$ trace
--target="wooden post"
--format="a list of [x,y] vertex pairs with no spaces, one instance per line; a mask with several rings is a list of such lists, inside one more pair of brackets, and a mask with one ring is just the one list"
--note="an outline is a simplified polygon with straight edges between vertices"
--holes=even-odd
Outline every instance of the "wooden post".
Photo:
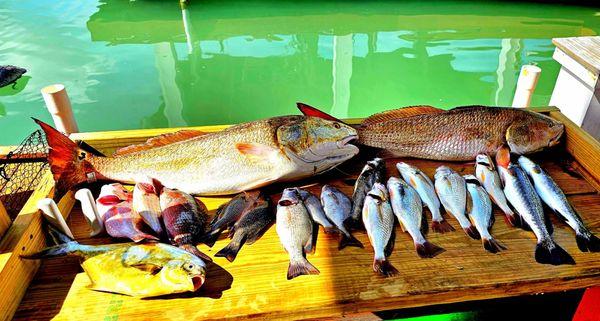
[[10,226],[12,222],[7,212],[2,204],[2,202],[0,202],[0,238],[2,238],[2,237],[6,231]]
[[42,95],[48,110],[52,116],[56,129],[68,135],[70,134],[79,132],[77,124],[73,115],[71,104],[64,85],[60,84],[55,84],[45,87],[41,91]]
[[530,65],[523,65],[517,83],[516,89],[512,104],[512,107],[529,107],[532,96],[537,84],[541,70],[538,66]]

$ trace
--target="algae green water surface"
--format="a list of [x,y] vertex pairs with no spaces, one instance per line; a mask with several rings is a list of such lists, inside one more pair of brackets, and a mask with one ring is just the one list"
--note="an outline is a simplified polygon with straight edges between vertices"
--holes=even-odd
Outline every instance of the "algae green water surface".
[[35,128],[30,116],[50,121],[39,92],[43,86],[56,82],[66,84],[81,131],[234,123],[283,114],[296,113],[295,102],[302,101],[322,108],[338,117],[361,117],[389,108],[417,104],[429,104],[445,108],[470,104],[510,105],[520,66],[529,63],[539,64],[543,71],[532,105],[547,105],[559,67],[552,59],[552,37],[597,35],[600,31],[600,8],[589,6],[565,6],[541,2],[477,1],[215,1],[193,0],[183,13],[176,0],[122,0],[96,1],[5,0],[0,2],[0,64],[15,64],[30,70],[15,88],[0,88],[0,145],[17,143]]

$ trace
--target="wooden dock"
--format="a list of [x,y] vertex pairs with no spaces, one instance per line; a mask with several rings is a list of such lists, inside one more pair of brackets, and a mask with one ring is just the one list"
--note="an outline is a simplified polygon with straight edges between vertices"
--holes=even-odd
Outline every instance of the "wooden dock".
[[[3,312],[1,319],[9,318],[16,309],[15,320],[78,320],[214,320],[246,318],[291,319],[319,318],[386,310],[568,290],[600,285],[600,253],[581,253],[577,248],[573,231],[553,218],[555,225],[554,237],[574,258],[577,264],[570,266],[552,266],[537,264],[533,257],[536,242],[533,233],[506,226],[499,210],[495,209],[496,221],[492,232],[509,250],[496,255],[485,252],[480,242],[470,239],[461,231],[444,234],[429,233],[429,240],[447,250],[434,259],[420,259],[415,253],[411,239],[398,228],[395,249],[389,260],[401,272],[398,277],[384,279],[374,274],[371,268],[373,253],[365,232],[354,233],[366,249],[350,248],[337,251],[338,240],[332,235],[319,234],[316,253],[307,257],[322,273],[317,276],[304,276],[286,281],[288,260],[273,227],[255,244],[244,246],[233,263],[217,257],[207,273],[207,282],[197,293],[142,300],[121,295],[91,291],[87,287],[90,280],[81,271],[76,258],[60,258],[44,261],[34,278],[37,263],[14,258],[15,254],[31,251],[42,247],[39,213],[27,207],[21,212],[20,230],[8,230],[13,246],[9,260],[2,262],[2,280],[10,280],[0,284]],[[592,231],[600,234],[600,144],[578,128],[554,108],[540,109],[566,124],[566,145],[557,150],[534,157],[558,183]],[[116,148],[143,141],[147,138],[173,129],[73,134],[108,155]],[[335,171],[307,182],[317,184],[308,188],[318,194],[323,183],[330,183],[351,195],[353,180],[364,165],[361,160],[343,164],[342,170],[351,174],[348,178]],[[78,240],[86,244],[98,244],[112,241],[107,237],[89,238],[89,230],[77,205],[70,211],[74,202],[70,193],[58,204],[69,214],[68,222]],[[437,166],[445,164],[464,174],[473,172],[474,162],[454,163],[407,159],[432,177]],[[33,196],[52,194],[53,183],[49,174]],[[228,198],[202,197],[211,213]],[[228,239],[220,239],[212,249],[201,244],[200,249],[211,256],[227,244]],[[396,175],[395,160],[388,160],[389,174]],[[222,126],[197,128],[206,131],[221,130]],[[3,239],[2,248],[5,256],[8,244]],[[460,227],[453,218],[448,218],[454,227]]]

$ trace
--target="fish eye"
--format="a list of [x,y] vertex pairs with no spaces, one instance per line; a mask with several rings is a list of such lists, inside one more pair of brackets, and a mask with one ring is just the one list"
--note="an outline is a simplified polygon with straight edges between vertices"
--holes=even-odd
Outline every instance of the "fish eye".
[[339,123],[335,123],[333,124],[334,128],[339,129],[341,128],[341,125]]
[[194,268],[196,266],[192,263],[184,263],[183,266],[184,270],[189,271],[187,272],[191,272]]

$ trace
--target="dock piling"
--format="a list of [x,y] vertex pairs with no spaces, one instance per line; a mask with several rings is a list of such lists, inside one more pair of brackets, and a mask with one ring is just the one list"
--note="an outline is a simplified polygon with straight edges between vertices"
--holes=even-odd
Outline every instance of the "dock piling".
[[532,65],[525,65],[522,66],[518,80],[516,89],[512,104],[512,107],[529,107],[532,96],[537,84],[541,70],[538,66]]
[[79,130],[73,114],[72,108],[65,86],[61,84],[52,84],[41,89],[41,93],[45,102],[46,106],[52,116],[56,129],[68,135],[72,133],[77,133]]

